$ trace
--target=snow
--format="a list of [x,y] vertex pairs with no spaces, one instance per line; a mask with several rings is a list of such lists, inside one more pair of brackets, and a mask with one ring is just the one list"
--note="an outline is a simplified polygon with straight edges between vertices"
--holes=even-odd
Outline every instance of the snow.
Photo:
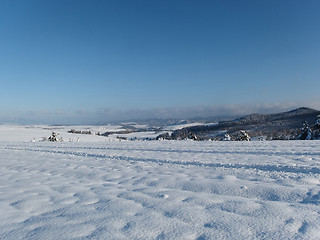
[[173,131],[178,130],[184,128],[196,126],[207,126],[216,125],[219,123],[207,123],[207,124],[199,122],[195,122],[193,123],[189,123],[179,124],[169,125],[162,128],[165,130]]
[[124,134],[113,134],[108,137],[112,138],[123,137],[129,140],[147,140],[145,139],[155,140],[157,136],[158,136],[165,133],[170,133],[171,135],[171,132],[165,131],[156,132],[154,131],[145,131],[141,132],[135,132]]
[[133,122],[124,122],[126,123],[122,123],[122,125],[127,126],[136,127],[134,128],[141,129],[148,129],[149,127],[148,125],[144,124],[140,124]]
[[0,125],[0,141],[3,140],[13,142],[19,141],[24,142],[36,141],[37,142],[42,141],[43,138],[47,138],[51,135],[53,131],[59,134],[58,138],[62,137],[65,142],[70,140],[74,141],[78,140],[88,142],[106,141],[108,139],[101,136],[81,134],[72,134],[67,132],[73,129],[83,131],[90,131],[94,134],[99,133],[97,132],[103,133],[107,131],[122,131],[124,130],[119,128],[122,126],[113,126],[109,125],[105,126],[48,126],[42,125],[34,126],[4,125]]
[[[28,127],[18,126],[0,126],[0,239],[191,239],[320,239],[320,141],[197,142],[193,141],[109,141],[109,138],[91,135],[79,135],[81,142],[31,142],[32,138],[40,139],[51,134],[52,129],[48,130],[43,126]],[[65,128],[60,128],[61,136],[68,136]]]

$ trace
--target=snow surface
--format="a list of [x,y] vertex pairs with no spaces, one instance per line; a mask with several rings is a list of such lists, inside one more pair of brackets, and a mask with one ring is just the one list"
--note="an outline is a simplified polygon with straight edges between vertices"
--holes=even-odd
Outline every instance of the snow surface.
[[[0,126],[0,239],[195,239],[199,240],[210,239],[320,239],[320,141],[205,142],[183,141],[105,141],[105,137],[81,135],[81,142],[31,142],[31,139],[50,135],[51,131],[44,127]],[[61,135],[67,134],[62,130]]]
[[217,123],[205,123],[196,122],[192,123],[179,124],[169,125],[162,128],[165,130],[173,131],[178,130],[184,128],[196,126],[210,126],[219,124]]

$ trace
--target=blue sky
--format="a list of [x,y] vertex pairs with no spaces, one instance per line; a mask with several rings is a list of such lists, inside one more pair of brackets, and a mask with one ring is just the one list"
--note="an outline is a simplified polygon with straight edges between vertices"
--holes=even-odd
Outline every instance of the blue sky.
[[259,1],[255,0],[197,1],[184,0],[178,1],[139,0],[133,1],[118,0],[110,1],[57,0],[53,1],[31,0],[1,0],[0,5],[0,122],[7,122],[25,119],[47,123],[54,117],[59,122],[102,122],[121,118],[158,117],[178,117],[217,115],[224,113],[262,111],[273,111],[303,106],[320,108],[320,69],[319,65],[320,55],[320,0],[279,0]]

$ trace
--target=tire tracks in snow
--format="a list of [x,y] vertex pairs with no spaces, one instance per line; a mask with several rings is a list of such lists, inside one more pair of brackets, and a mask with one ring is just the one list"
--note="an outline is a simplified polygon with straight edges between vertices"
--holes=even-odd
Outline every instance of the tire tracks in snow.
[[[45,146],[37,145],[33,147],[39,148],[62,149],[71,149],[94,150],[110,150],[129,151],[133,151],[156,152],[177,153],[181,153],[183,152],[188,153],[223,154],[230,154],[243,155],[243,154],[250,155],[255,155],[280,156],[319,156],[320,152],[305,152],[285,151],[287,152],[279,151],[274,151],[276,150],[268,151],[264,150],[258,151],[238,151],[216,150],[196,150],[184,149],[180,150],[170,149],[161,149],[139,148],[131,148],[109,147],[78,147],[74,146],[70,147],[56,146]],[[13,148],[17,145],[12,145]]]
[[[320,168],[315,167],[295,166],[276,165],[246,164],[229,163],[225,164],[221,163],[211,163],[196,161],[186,161],[168,160],[164,160],[152,158],[145,158],[122,156],[115,156],[103,154],[97,154],[75,151],[52,150],[48,149],[20,148],[22,147],[5,147],[2,149],[9,150],[24,151],[45,153],[54,154],[60,154],[73,156],[86,157],[100,159],[107,159],[131,162],[153,163],[160,164],[168,164],[180,166],[191,166],[211,168],[239,169],[248,169],[264,171],[269,172],[279,172],[292,173],[315,174],[320,174]],[[136,150],[134,149],[120,149],[123,150]],[[223,154],[223,152],[215,151],[218,153]],[[187,152],[182,150],[179,152]],[[235,154],[231,152],[227,152],[231,154]],[[78,149],[84,149],[83,147]],[[103,150],[109,150],[104,148]],[[141,151],[145,151],[140,149],[139,149]],[[247,154],[249,152],[244,152]]]

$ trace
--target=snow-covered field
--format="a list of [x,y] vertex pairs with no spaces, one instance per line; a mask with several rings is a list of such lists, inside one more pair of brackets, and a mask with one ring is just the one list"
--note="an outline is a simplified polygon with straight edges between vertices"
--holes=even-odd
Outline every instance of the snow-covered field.
[[[0,126],[0,239],[199,239],[320,239],[320,141],[223,142],[161,141],[108,141],[105,137],[80,135],[81,142],[39,142],[42,136],[49,136],[52,130],[42,127]],[[61,135],[71,138],[65,130],[61,130]]]

